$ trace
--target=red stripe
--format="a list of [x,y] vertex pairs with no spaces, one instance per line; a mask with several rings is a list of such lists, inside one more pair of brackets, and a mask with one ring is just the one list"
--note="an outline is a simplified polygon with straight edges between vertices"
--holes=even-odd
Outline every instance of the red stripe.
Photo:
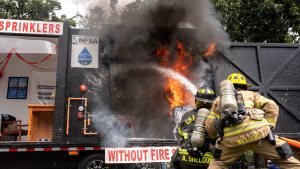
[[52,147],[46,147],[48,148],[44,148],[44,151],[52,151]]
[[69,148],[67,147],[61,147],[61,149],[60,147],[61,151],[68,151]]
[[93,147],[93,150],[101,150],[101,147]]
[[[26,148],[26,152],[33,152],[38,151],[34,148]],[[18,148],[10,148],[9,147],[8,152],[18,152]],[[60,147],[60,151],[69,151],[70,148],[68,147]],[[42,151],[53,151],[53,148],[51,147],[46,147],[48,148],[43,148]],[[86,148],[84,147],[77,147],[77,150],[83,151],[81,150],[86,150]],[[93,150],[101,150],[101,147],[93,147]]]
[[27,148],[26,151],[29,152],[34,152],[35,150],[35,148]]
[[9,152],[17,152],[17,148],[9,148]]
[[85,150],[85,147],[77,147],[77,150]]

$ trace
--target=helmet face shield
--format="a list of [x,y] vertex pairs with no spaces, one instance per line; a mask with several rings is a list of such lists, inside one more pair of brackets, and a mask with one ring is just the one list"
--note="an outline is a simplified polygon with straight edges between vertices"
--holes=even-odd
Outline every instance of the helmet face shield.
[[212,102],[210,101],[204,101],[195,99],[195,102],[196,108],[211,108],[212,104]]

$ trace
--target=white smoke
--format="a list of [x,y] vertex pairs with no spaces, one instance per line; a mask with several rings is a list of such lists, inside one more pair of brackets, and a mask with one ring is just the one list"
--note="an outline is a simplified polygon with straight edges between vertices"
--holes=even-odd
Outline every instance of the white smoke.
[[103,108],[97,109],[99,110],[93,113],[95,117],[93,122],[97,125],[96,126],[97,131],[100,131],[100,135],[102,143],[105,144],[109,144],[110,146],[119,147],[124,147],[126,144],[126,139],[124,138],[127,138],[131,136],[131,128],[127,125],[125,121],[122,121],[122,118],[116,118],[119,117],[112,114],[114,114],[111,110],[101,107]]

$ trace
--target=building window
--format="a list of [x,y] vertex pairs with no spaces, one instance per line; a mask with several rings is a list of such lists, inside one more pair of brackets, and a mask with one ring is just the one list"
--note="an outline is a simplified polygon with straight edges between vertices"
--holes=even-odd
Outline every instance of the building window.
[[8,87],[7,94],[7,99],[27,99],[28,80],[28,77],[9,77]]

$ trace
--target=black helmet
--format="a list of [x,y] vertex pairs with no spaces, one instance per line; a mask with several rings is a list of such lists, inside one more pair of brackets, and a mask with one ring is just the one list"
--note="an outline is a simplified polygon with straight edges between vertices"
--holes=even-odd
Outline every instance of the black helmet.
[[205,102],[212,103],[216,97],[215,93],[211,88],[207,87],[202,87],[200,88],[199,88],[195,96],[195,99],[199,101]]

